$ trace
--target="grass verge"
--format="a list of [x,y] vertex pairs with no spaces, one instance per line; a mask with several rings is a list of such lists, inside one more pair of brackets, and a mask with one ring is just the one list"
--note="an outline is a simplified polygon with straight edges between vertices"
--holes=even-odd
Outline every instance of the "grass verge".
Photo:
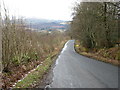
[[43,76],[46,75],[49,70],[50,69],[52,64],[53,64],[56,59],[55,59],[57,56],[61,51],[64,46],[64,44],[69,40],[64,40],[66,41],[61,42],[60,46],[60,50],[58,51],[56,51],[49,55],[48,56],[43,62],[43,63],[39,65],[36,69],[27,75],[24,79],[19,82],[17,82],[17,84],[12,88],[32,88],[36,86],[40,81],[41,80],[45,77]]
[[26,88],[30,87],[28,88],[33,87],[33,85],[37,83],[38,81],[39,83],[39,80],[43,78],[43,76],[49,69],[54,60],[53,59],[52,57],[56,55],[50,55],[45,61],[32,72],[29,74],[22,80],[15,85],[16,86],[12,88]]
[[[120,61],[118,56],[120,56],[118,53],[119,52],[119,49],[117,48],[116,51],[112,51],[112,50],[116,48],[113,48],[112,50],[109,49],[109,50],[108,49],[107,50],[102,50],[103,51],[99,50],[92,52],[87,49],[81,46],[81,45],[79,45],[79,41],[75,41],[75,46],[74,46],[77,53],[81,54],[81,55],[89,57],[89,58],[92,58],[96,60],[98,60],[106,63],[109,63],[116,66],[120,66]],[[113,56],[113,54],[116,55],[117,58],[116,59],[111,58]],[[106,55],[107,54],[106,51],[108,52],[111,52],[109,55]],[[111,51],[112,51],[112,52]],[[105,55],[106,55],[106,56]]]

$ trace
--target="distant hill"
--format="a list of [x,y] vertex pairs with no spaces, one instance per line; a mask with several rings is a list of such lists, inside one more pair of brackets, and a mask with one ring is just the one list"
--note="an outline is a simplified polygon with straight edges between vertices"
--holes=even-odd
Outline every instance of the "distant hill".
[[29,25],[30,27],[35,29],[42,30],[56,29],[67,29],[69,25],[68,23],[65,23],[69,21],[57,20],[51,20],[43,19],[31,18],[27,18],[26,21]]
[[30,23],[44,23],[55,22],[59,23],[64,22],[66,21],[60,20],[53,20],[43,19],[31,18],[27,18],[26,21]]

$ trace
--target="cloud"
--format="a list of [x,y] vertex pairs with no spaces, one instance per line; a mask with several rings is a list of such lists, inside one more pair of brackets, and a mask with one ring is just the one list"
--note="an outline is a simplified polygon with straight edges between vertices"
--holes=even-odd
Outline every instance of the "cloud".
[[71,8],[73,7],[73,3],[77,0],[4,0],[5,3],[9,9],[9,10],[12,15],[16,15],[28,17],[44,18],[47,19],[58,19],[65,20],[69,20],[71,19],[70,15],[71,17],[71,11],[72,13]]

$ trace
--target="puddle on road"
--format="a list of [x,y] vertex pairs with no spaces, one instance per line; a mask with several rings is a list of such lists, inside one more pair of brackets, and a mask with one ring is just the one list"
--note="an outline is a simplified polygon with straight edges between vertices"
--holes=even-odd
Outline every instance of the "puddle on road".
[[54,73],[56,66],[59,62],[59,60],[61,56],[62,53],[67,49],[67,45],[69,41],[64,45],[64,47],[61,52],[56,61],[53,69],[53,76],[52,81],[48,86],[47,84],[45,88],[51,88],[52,86],[52,84],[54,80]]
[[58,64],[58,61],[61,56],[62,53],[67,49],[67,45],[69,41],[64,45],[64,47],[61,52],[56,61],[55,66]]
[[58,60],[60,57],[59,55],[56,61],[55,66],[58,64]]
[[67,45],[69,41],[65,44],[65,45],[61,52],[62,53],[67,49]]

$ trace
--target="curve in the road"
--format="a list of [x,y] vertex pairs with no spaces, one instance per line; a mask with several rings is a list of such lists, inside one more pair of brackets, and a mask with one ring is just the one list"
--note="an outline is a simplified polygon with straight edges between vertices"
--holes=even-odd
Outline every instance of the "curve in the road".
[[118,88],[118,67],[114,66],[113,65],[102,62],[92,59],[82,56],[75,52],[74,47],[74,40],[69,40],[65,45],[61,53],[56,61],[56,64],[53,70],[53,80],[51,84],[50,83],[50,87],[55,88]]

